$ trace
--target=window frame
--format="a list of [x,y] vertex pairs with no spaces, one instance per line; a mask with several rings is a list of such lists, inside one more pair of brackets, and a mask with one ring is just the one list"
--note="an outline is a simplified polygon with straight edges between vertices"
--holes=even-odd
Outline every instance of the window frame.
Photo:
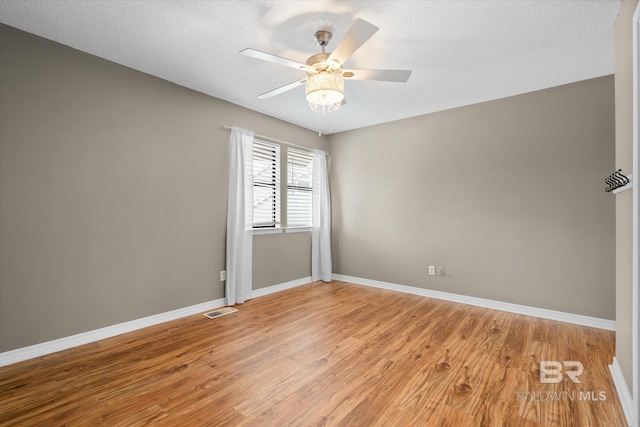
[[[286,176],[287,182],[286,186],[287,204],[287,228],[287,232],[292,232],[307,231],[311,229],[313,224],[313,159],[314,153],[310,150],[301,149],[293,147],[287,147],[287,155]],[[298,223],[292,225],[291,220],[295,218],[291,214],[293,208],[290,195],[293,192],[297,192],[308,193],[308,222],[302,224]],[[309,158],[310,174],[309,172],[308,186],[302,185],[294,181],[294,168],[296,157],[298,160]],[[298,203],[301,200],[297,199]]]
[[[252,181],[254,195],[252,205],[252,231],[267,234],[281,231],[281,208],[280,210],[281,198],[280,163],[280,144],[274,143],[258,138],[254,138],[253,142],[252,171]],[[271,221],[256,223],[256,188],[271,188],[271,196],[273,201],[271,208]],[[267,165],[266,169],[271,168],[271,176],[269,180],[255,179],[260,176],[260,172],[256,175],[256,161],[269,160],[269,158],[262,153],[268,153],[271,149],[273,153],[271,165]]]

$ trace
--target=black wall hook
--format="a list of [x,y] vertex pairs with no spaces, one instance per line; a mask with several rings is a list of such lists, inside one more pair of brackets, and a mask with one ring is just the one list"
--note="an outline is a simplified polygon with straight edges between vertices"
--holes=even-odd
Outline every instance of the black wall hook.
[[610,192],[616,189],[623,187],[629,183],[630,181],[627,176],[621,173],[623,170],[619,169],[613,173],[606,178],[604,182],[608,185],[605,189],[606,192]]

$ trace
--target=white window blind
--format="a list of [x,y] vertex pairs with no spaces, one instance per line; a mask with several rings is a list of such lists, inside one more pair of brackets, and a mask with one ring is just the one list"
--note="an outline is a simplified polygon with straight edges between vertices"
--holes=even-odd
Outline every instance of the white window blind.
[[287,227],[312,227],[312,178],[313,156],[312,152],[305,151],[288,148],[287,157]]
[[253,147],[253,188],[254,192],[253,205],[253,228],[274,228],[280,226],[280,198],[279,194],[280,190],[280,149],[279,145],[266,142],[254,138]]

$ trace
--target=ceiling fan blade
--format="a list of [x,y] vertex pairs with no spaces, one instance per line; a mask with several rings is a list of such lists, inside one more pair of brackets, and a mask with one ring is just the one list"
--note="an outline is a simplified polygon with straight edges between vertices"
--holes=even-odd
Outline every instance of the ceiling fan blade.
[[352,80],[372,80],[396,82],[407,82],[412,72],[411,70],[362,70],[352,69],[350,70],[343,70],[342,74],[345,79]]
[[297,87],[306,83],[307,79],[306,78],[286,85],[257,96],[257,98],[263,99],[267,99],[293,89]]
[[341,65],[358,49],[371,37],[377,32],[379,28],[372,24],[361,19],[357,19],[352,25],[343,38],[336,47],[328,59],[329,61],[334,60],[338,61]]
[[253,49],[248,48],[238,52],[242,55],[247,56],[258,59],[287,66],[289,67],[306,71],[316,71],[313,67],[285,58],[263,52]]

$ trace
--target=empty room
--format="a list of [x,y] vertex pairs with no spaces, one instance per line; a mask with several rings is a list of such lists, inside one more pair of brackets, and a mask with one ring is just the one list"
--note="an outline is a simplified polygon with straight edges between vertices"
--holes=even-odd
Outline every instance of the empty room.
[[638,217],[640,10],[638,0],[246,1],[0,0],[0,426],[639,426],[640,420]]

